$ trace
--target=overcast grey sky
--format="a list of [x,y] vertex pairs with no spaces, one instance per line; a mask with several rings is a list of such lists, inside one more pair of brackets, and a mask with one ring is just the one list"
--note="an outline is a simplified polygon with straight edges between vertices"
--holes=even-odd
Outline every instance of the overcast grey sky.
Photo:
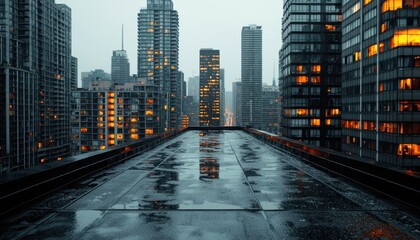
[[[278,52],[281,46],[281,28],[282,0],[173,0],[175,9],[179,12],[180,22],[180,70],[184,72],[186,80],[190,77],[198,74],[199,68],[199,49],[204,48],[215,48],[221,50],[221,66],[226,69],[226,89],[231,90],[231,83],[241,77],[241,27],[251,24],[257,24],[263,26],[263,63],[264,69],[263,82],[271,83],[273,78],[273,68],[276,64],[276,76],[277,74]],[[72,8],[73,28],[73,55],[79,59],[79,73],[96,69],[103,69],[110,73],[112,51],[121,48],[121,24],[125,25],[125,50],[127,50],[131,66],[131,74],[136,74],[137,70],[137,14],[141,8],[146,8],[146,0],[56,0],[57,3],[64,3]]]

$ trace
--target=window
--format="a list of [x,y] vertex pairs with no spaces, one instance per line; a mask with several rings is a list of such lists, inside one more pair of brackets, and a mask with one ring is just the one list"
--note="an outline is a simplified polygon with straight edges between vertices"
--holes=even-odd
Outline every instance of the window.
[[364,0],[364,5],[366,5],[370,3],[372,1],[370,0]]
[[400,89],[403,90],[419,90],[420,88],[420,78],[409,78],[405,79],[401,79],[400,82]]
[[398,155],[401,156],[420,156],[420,145],[418,144],[399,144],[398,151]]
[[296,79],[296,83],[300,84],[304,84],[308,83],[308,76],[297,76]]
[[312,72],[316,73],[320,73],[321,71],[321,66],[319,65],[314,65],[312,68]]
[[319,120],[321,119],[312,119],[311,121],[311,125],[314,126],[320,126],[321,121]]
[[373,44],[375,45],[371,45],[368,49],[368,57],[371,57],[377,54],[378,48],[377,44]]
[[394,35],[391,39],[391,48],[394,48],[402,46],[420,46],[420,28],[418,29],[408,29],[396,31]]

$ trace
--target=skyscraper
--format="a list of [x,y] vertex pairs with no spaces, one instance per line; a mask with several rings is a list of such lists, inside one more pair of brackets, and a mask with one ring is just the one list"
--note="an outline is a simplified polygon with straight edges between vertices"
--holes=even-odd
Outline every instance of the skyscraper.
[[101,69],[96,69],[96,70],[88,72],[82,72],[81,75],[82,84],[82,88],[88,89],[89,87],[89,81],[96,80],[104,80],[111,81],[111,75],[103,70]]
[[255,128],[261,128],[262,107],[261,105],[262,83],[262,26],[251,25],[249,26],[243,27],[242,32],[242,84],[242,126],[251,126]]
[[225,111],[225,69],[221,69],[220,72],[220,113],[221,125],[224,126],[225,124],[225,115],[224,117]]
[[233,110],[232,108],[233,113],[233,117],[234,125],[237,126],[242,126],[242,101],[242,83],[240,82],[233,82],[232,86],[233,92]]
[[420,84],[420,2],[411,0],[378,0],[364,1],[348,0],[343,6],[343,49],[342,54],[343,70],[342,83],[343,101],[343,151],[355,157],[401,166],[420,166],[420,98],[419,94]]
[[162,131],[169,131],[174,130],[181,126],[181,88],[178,74],[179,68],[179,24],[178,13],[174,8],[171,0],[147,0],[147,9],[141,9],[138,15],[138,78],[145,79],[147,83],[157,85],[162,95],[161,100],[158,105],[160,109],[158,114],[160,127]]
[[74,57],[72,57],[71,60],[71,69],[70,73],[71,77],[70,76],[71,82],[71,88],[69,89],[73,90],[77,89],[78,85],[78,59]]
[[111,61],[111,79],[113,82],[117,82],[122,83],[130,81],[130,65],[127,53],[124,49],[124,29],[122,26],[122,46],[121,50],[117,50],[113,51],[113,55]]
[[282,135],[292,138],[317,146],[321,146],[338,150],[340,149],[341,127],[340,121],[341,105],[340,101],[341,57],[341,34],[340,29],[341,19],[341,1],[335,0],[330,1],[323,0],[319,1],[284,1],[283,32],[283,47],[280,62],[284,63],[282,67],[284,71],[282,82],[283,91],[282,120]]
[[199,118],[200,126],[206,126],[204,127],[212,126],[212,127],[221,125],[220,116],[220,51],[212,49],[201,49],[200,52],[200,111]]
[[266,85],[268,84],[263,84],[262,93],[262,111],[264,115],[262,119],[262,123],[261,130],[268,131],[266,132],[276,133],[278,132],[279,118],[279,91],[278,87],[274,85],[270,86]]
[[0,56],[2,64],[0,70],[0,172],[8,172],[19,169],[27,168],[54,160],[60,160],[70,152],[69,115],[70,89],[72,85],[71,76],[71,9],[64,4],[55,4],[54,0],[37,1],[33,0],[22,1],[6,0],[0,3]]

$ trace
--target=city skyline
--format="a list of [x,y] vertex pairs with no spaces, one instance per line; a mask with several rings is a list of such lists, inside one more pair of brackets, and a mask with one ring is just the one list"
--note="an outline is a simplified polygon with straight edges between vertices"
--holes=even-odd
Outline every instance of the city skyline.
[[[277,54],[281,46],[281,23],[282,1],[270,0],[262,5],[259,1],[249,0],[241,1],[241,12],[235,12],[235,19],[228,16],[239,3],[234,1],[226,3],[219,0],[214,1],[206,0],[195,2],[174,0],[174,7],[180,14],[180,70],[184,72],[186,79],[198,75],[199,71],[197,52],[202,48],[213,47],[221,50],[223,54],[221,61],[221,67],[226,68],[226,90],[231,91],[232,83],[241,77],[241,50],[240,46],[242,26],[246,26],[250,24],[257,24],[263,26],[263,82],[270,84],[273,77],[273,70],[275,66],[277,75],[278,58]],[[129,57],[131,66],[137,66],[137,15],[140,9],[147,7],[146,0],[136,1],[129,0],[123,5],[117,1],[105,0],[91,0],[87,2],[74,0],[59,0],[56,2],[66,4],[72,9],[73,31],[73,55],[79,59],[79,80],[81,72],[86,72],[96,69],[103,69],[107,72],[111,72],[111,63],[110,59],[113,50],[120,48],[121,44],[121,25],[124,24],[125,39],[125,48]],[[220,19],[213,19],[212,14],[216,11],[220,11]],[[192,12],[188,9],[206,9],[207,11]],[[136,74],[136,67],[131,67],[131,74]],[[255,14],[258,12],[264,12],[267,14]],[[228,17],[229,21],[225,21]]]

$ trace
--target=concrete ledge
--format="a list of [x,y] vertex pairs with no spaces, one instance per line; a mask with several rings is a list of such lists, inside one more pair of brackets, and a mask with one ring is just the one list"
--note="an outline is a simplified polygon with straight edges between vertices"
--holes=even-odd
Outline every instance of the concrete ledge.
[[373,163],[365,162],[355,159],[338,152],[326,149],[310,146],[298,141],[282,137],[276,135],[253,129],[244,129],[244,131],[252,135],[258,139],[274,147],[291,153],[297,156],[315,166],[340,175],[374,190],[375,191],[393,198],[420,211],[420,176],[419,176],[407,169],[394,169]]
[[103,169],[119,163],[125,160],[133,157],[145,151],[152,149],[186,131],[184,129],[179,132],[146,139],[135,143],[119,146],[112,149],[84,154],[78,156],[67,158],[62,161],[40,166],[30,169],[0,177],[0,215],[3,215],[32,201],[76,181],[77,180]]

